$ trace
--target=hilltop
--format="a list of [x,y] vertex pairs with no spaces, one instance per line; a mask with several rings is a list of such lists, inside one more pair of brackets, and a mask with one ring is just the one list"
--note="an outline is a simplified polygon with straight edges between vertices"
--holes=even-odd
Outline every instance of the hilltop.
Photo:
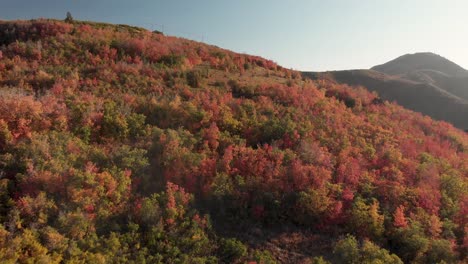
[[397,58],[384,64],[372,67],[371,69],[377,71],[391,75],[405,75],[417,71],[431,71],[440,73],[447,76],[458,77],[468,77],[468,71],[451,61],[439,55],[429,52],[420,52],[422,53],[408,54],[404,55]]
[[313,81],[263,58],[238,53],[181,38],[168,36],[129,26],[75,21],[68,23],[54,20],[0,21],[0,259],[14,263],[220,263],[326,263],[363,262],[401,263],[405,262],[428,263],[461,261],[466,258],[468,182],[468,135],[448,123],[440,122],[385,101],[374,93],[323,79]]

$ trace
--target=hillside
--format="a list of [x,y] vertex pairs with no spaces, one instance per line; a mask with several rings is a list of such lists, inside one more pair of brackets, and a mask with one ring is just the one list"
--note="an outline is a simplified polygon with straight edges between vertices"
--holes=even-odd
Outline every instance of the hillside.
[[[406,78],[399,76],[392,76],[371,70],[349,70],[347,71],[341,71],[318,73],[304,73],[303,75],[314,80],[326,79],[328,81],[355,86],[361,86],[370,91],[375,92],[384,100],[393,101],[408,109],[423,113],[437,120],[443,120],[451,123],[457,127],[463,129],[468,129],[468,98],[466,98],[468,92],[468,78],[463,80],[459,79],[447,78],[444,76],[439,77],[436,82],[431,79],[426,75],[422,76],[422,72],[411,78]],[[427,80],[422,80],[424,76]]]
[[70,23],[52,20],[0,21],[0,259],[8,263],[354,263],[456,263],[467,259],[468,234],[468,135],[445,122],[439,122],[381,99],[368,91],[322,79],[313,81],[262,58],[233,52],[189,40],[168,36],[129,26],[75,21]]
[[382,65],[376,66],[369,70],[358,70],[338,71],[319,73],[309,72],[303,73],[304,76],[315,80],[322,79],[338,83],[364,87],[370,91],[376,92],[383,100],[394,101],[404,107],[427,115],[435,119],[449,122],[461,129],[468,130],[468,71],[438,55],[430,53],[417,53],[405,55]]
[[385,64],[373,67],[372,69],[390,75],[398,75],[405,79],[411,80],[435,86],[463,99],[468,101],[468,71],[456,64],[438,55],[431,53],[418,53],[414,54],[407,54]]

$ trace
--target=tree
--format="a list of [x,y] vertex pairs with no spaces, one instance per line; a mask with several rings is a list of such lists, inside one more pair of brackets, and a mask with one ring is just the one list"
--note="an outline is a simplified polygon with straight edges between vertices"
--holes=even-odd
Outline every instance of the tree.
[[379,204],[377,200],[374,200],[370,206],[366,204],[363,199],[359,198],[354,202],[351,213],[351,219],[349,228],[355,232],[358,236],[365,237],[375,239],[375,240],[380,239],[384,231],[384,216],[379,213]]
[[67,11],[66,15],[65,22],[70,23],[71,23],[75,20],[74,19],[69,11],[68,13]]
[[431,247],[426,256],[425,262],[428,263],[455,263],[456,261],[456,254],[453,253],[451,242],[447,240],[439,239],[440,240],[435,240],[431,242]]
[[298,223],[307,225],[319,223],[325,219],[330,210],[332,205],[332,201],[325,187],[318,190],[311,189],[299,193],[295,208],[296,214],[296,220]]
[[4,230],[3,226],[0,225],[0,247],[0,257],[2,263],[61,263],[61,256],[56,254],[52,254],[49,250],[40,243],[37,232],[29,229],[24,230],[22,234],[16,236],[7,242],[8,232]]
[[247,256],[247,250],[246,246],[242,244],[243,243],[235,239],[223,239],[221,244],[220,253],[221,259],[226,263],[234,263],[238,261],[243,257]]
[[255,263],[264,264],[276,264],[277,262],[272,255],[270,251],[266,250],[255,250],[253,254],[253,261],[254,259]]
[[394,227],[400,228],[404,228],[407,227],[408,224],[404,214],[404,206],[399,206],[394,213],[393,218],[394,216],[394,221],[393,223]]
[[364,242],[360,251],[361,251],[361,262],[359,263],[368,264],[380,263],[393,264],[404,264],[398,256],[394,254],[390,254],[386,249],[383,249],[373,243],[369,241],[364,241]]
[[372,264],[376,263],[397,264],[403,264],[399,257],[394,254],[390,254],[387,250],[381,248],[370,241],[366,240],[361,245],[354,236],[348,235],[347,237],[338,241],[335,246],[333,252],[338,261],[337,263],[356,264]]
[[0,149],[6,149],[6,146],[11,142],[12,138],[11,132],[10,132],[8,128],[8,124],[2,119],[0,119]]
[[428,238],[424,234],[424,232],[419,222],[413,221],[407,228],[403,229],[402,228],[398,229],[392,234],[391,241],[392,248],[396,254],[402,258],[405,263],[411,263],[421,261],[425,253],[429,250],[430,242]]
[[334,254],[337,258],[339,263],[352,264],[359,264],[360,262],[359,257],[360,259],[359,247],[358,242],[354,236],[350,235],[347,236],[347,237],[338,241],[335,246],[333,252]]
[[321,256],[318,257],[316,257],[312,258],[309,262],[306,263],[315,264],[329,264],[331,263],[326,260]]

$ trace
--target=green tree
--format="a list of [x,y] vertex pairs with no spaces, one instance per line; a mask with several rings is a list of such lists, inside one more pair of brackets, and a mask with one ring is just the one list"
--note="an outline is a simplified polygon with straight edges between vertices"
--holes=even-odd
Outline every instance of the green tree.
[[358,242],[354,236],[348,235],[347,237],[338,241],[335,246],[333,251],[334,255],[339,263],[350,264],[359,264],[360,262],[360,255]]
[[125,138],[129,133],[129,129],[127,121],[125,117],[119,111],[117,104],[113,101],[108,101],[104,103],[102,126],[101,130],[103,136],[108,137],[121,138]]
[[381,248],[370,241],[366,240],[361,245],[354,236],[347,235],[347,237],[338,241],[335,246],[334,251],[334,255],[338,263],[357,264],[378,264],[382,263],[389,264],[404,264],[396,254],[391,254],[386,250]]
[[361,198],[357,198],[354,203],[352,208],[351,215],[351,219],[349,228],[355,232],[358,235],[371,238],[377,240],[381,238],[385,229],[384,228],[384,216],[379,213],[379,204],[377,200],[373,200],[372,204],[368,205]]
[[277,263],[270,251],[264,250],[255,250],[253,253],[253,260],[255,261],[259,264],[275,264]]
[[453,252],[451,242],[447,240],[440,239],[431,241],[431,245],[424,259],[425,259],[424,263],[455,263],[457,258],[456,254]]
[[230,238],[232,239],[222,239],[219,251],[220,258],[226,263],[235,263],[239,261],[239,260],[247,255],[247,247],[240,242],[240,241]]
[[410,263],[411,262],[421,262],[424,255],[429,249],[430,243],[429,239],[425,236],[424,231],[421,226],[419,222],[414,221],[406,228],[400,228],[395,231],[392,235],[391,242],[392,248],[397,255],[401,257],[403,261]]
[[398,256],[394,254],[390,254],[386,249],[383,249],[373,243],[369,241],[364,241],[364,242],[360,251],[361,257],[361,262],[359,263],[366,264],[376,264],[380,263],[391,264],[404,264]]

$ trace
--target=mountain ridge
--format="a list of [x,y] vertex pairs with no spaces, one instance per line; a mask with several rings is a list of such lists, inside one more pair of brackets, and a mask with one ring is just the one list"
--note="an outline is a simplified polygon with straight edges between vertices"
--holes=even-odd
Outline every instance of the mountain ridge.
[[468,71],[460,66],[449,60],[437,54],[430,52],[417,52],[419,53],[407,54],[403,55],[395,59],[383,64],[372,67],[371,69],[391,75],[407,74],[416,71],[432,70],[441,72],[453,77],[468,77]]

